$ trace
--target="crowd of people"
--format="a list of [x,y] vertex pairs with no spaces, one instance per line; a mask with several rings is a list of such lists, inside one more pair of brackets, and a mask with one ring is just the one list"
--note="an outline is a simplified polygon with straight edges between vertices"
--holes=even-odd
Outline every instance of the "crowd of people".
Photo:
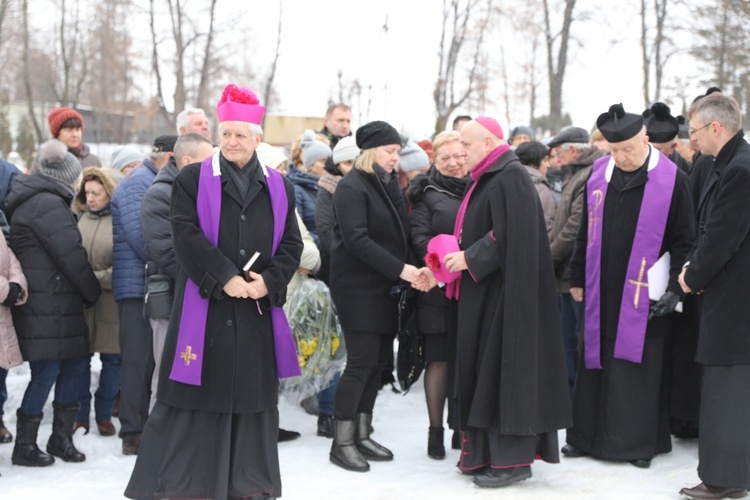
[[[750,301],[740,288],[750,277],[750,153],[736,100],[713,87],[693,101],[687,118],[674,116],[664,102],[634,114],[616,103],[598,117],[594,128],[570,126],[541,141],[533,128],[519,124],[507,135],[494,118],[457,116],[451,129],[417,142],[382,120],[351,129],[351,107],[339,102],[328,107],[321,131],[305,130],[286,151],[262,142],[264,109],[252,89],[227,85],[217,106],[218,130],[214,138],[206,112],[190,107],[177,116],[176,134],[156,137],[147,158],[128,146],[116,149],[107,167],[82,143],[83,117],[70,107],[55,108],[47,115],[52,139],[41,145],[28,176],[3,161],[0,165],[0,300],[0,443],[15,441],[11,462],[25,467],[86,460],[73,441],[75,432],[91,432],[91,358],[98,352],[102,364],[92,410],[98,434],[121,438],[123,455],[138,455],[125,495],[131,498],[275,498],[282,495],[277,443],[300,434],[279,428],[279,380],[299,377],[308,352],[288,323],[284,307],[307,279],[321,281],[343,333],[347,364],[301,404],[317,417],[317,435],[332,439],[329,460],[346,471],[367,472],[371,461],[392,461],[394,452],[372,438],[378,392],[392,375],[396,333],[403,329],[404,297],[409,296],[428,410],[427,456],[445,459],[445,423],[451,431],[450,447],[461,450],[457,468],[479,487],[504,487],[532,477],[532,462],[587,456],[647,468],[659,454],[671,452],[671,438],[698,439],[700,484],[679,493],[693,499],[740,498],[750,489],[750,330],[746,314]],[[16,436],[1,423],[7,370],[28,360],[32,375],[17,414]],[[44,452],[37,443],[43,408],[54,385],[53,426]]]

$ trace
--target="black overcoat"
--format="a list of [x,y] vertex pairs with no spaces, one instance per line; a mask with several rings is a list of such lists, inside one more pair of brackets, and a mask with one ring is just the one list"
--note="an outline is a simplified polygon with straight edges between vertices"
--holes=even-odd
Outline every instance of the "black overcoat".
[[571,416],[561,324],[556,288],[544,216],[539,198],[528,174],[514,153],[508,150],[479,179],[467,209],[460,245],[464,250],[469,270],[462,273],[458,317],[458,392],[461,427],[492,428],[509,435],[535,435],[571,426]]
[[[172,407],[227,413],[256,413],[276,406],[278,389],[270,305],[282,306],[285,301],[286,286],[299,265],[302,243],[296,220],[294,189],[288,180],[284,180],[288,202],[285,233],[275,255],[271,258],[273,231],[273,215],[265,177],[256,155],[245,168],[254,169],[254,175],[247,195],[243,199],[227,171],[230,167],[221,155],[221,170],[222,196],[218,246],[213,246],[199,227],[196,209],[200,164],[196,163],[183,168],[176,178],[173,186],[170,210],[174,248],[180,270],[175,292],[175,300],[165,343],[159,380],[158,400]],[[188,276],[198,285],[202,297],[210,299],[206,331],[201,386],[195,386],[172,381],[169,377],[174,359],[185,287]],[[228,297],[222,289],[232,277],[239,275],[242,267],[257,250],[261,254],[252,269],[260,270],[269,292],[267,297],[259,301]]]
[[409,222],[405,199],[399,187],[395,176],[391,175],[386,186],[381,179],[384,171],[379,166],[374,174],[354,168],[339,183],[333,196],[335,223],[331,251],[331,265],[330,288],[343,329],[351,331],[396,334],[398,327],[397,302],[390,294],[391,287],[399,283],[399,277],[410,256],[408,242]]
[[10,221],[10,247],[17,256],[28,282],[29,297],[26,304],[12,308],[13,320],[24,360],[28,361],[65,359],[89,355],[89,336],[84,314],[84,304],[93,305],[101,293],[100,285],[88,260],[76,219],[70,207],[74,193],[58,181],[40,174],[17,177],[12,190],[6,199],[6,213]]
[[744,140],[744,131],[740,130],[722,149],[717,155],[710,172],[707,171],[698,206],[698,238],[689,258],[690,262],[684,280],[693,291],[704,291],[700,297],[701,307],[700,328],[696,361],[706,365],[750,364],[750,296],[746,289],[750,279],[750,163],[750,145]]

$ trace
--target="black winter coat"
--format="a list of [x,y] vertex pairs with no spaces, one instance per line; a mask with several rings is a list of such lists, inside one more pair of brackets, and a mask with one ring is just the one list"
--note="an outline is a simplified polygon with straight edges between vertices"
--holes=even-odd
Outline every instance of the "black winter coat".
[[390,292],[392,286],[399,283],[399,278],[404,266],[410,259],[408,236],[409,232],[409,222],[405,198],[398,184],[396,171],[389,175],[387,184],[382,181],[386,171],[376,165],[376,173],[370,174],[354,168],[339,182],[333,197],[334,216],[336,220],[331,253],[331,291],[343,329],[351,331],[395,334],[398,328],[396,299],[391,297]]
[[18,258],[28,282],[29,296],[26,304],[12,308],[14,323],[23,357],[27,361],[68,359],[89,354],[89,336],[84,314],[84,305],[94,305],[101,292],[100,285],[89,262],[71,206],[73,192],[54,179],[37,174],[28,176],[19,176],[6,200],[6,213],[11,223],[10,246]]
[[141,202],[140,213],[141,226],[149,265],[148,274],[167,274],[175,283],[179,270],[172,243],[172,231],[169,215],[169,211],[172,188],[174,180],[179,171],[172,157],[159,172],[151,185],[146,192]]
[[699,220],[698,239],[688,259],[690,263],[686,271],[685,282],[695,292],[702,290],[700,327],[696,361],[705,365],[750,364],[750,296],[747,292],[747,285],[750,281],[750,188],[750,145],[744,140],[744,133],[741,129],[719,152],[706,176],[697,211]]
[[[425,265],[424,259],[429,241],[438,234],[453,234],[456,216],[470,178],[456,179],[442,176],[434,166],[427,173],[419,175],[411,183],[407,194],[412,205],[411,220],[411,246],[421,265]],[[447,332],[449,301],[442,290],[435,288],[426,294],[417,294],[417,324],[419,333],[426,334]]]
[[535,435],[568,427],[572,423],[557,295],[544,216],[538,194],[526,170],[511,150],[503,154],[478,180],[467,208],[460,246],[464,251],[468,269],[462,273],[458,311],[457,348],[457,380],[461,429],[472,427],[497,430],[506,435]]
[[[231,168],[222,155],[221,170],[222,195],[218,246],[212,246],[199,226],[196,208],[200,163],[183,167],[174,182],[170,208],[174,249],[180,269],[175,291],[175,298],[164,348],[157,397],[159,401],[173,407],[224,413],[255,413],[276,407],[278,388],[270,305],[282,306],[286,298],[286,287],[299,265],[302,248],[302,242],[295,213],[294,188],[285,178],[288,209],[284,234],[275,255],[271,257],[274,216],[271,207],[266,180],[256,154],[245,169],[254,169],[248,193],[242,197],[227,169]],[[175,353],[185,288],[188,277],[198,285],[201,296],[210,299],[206,330],[202,369],[202,386],[195,386],[169,380]],[[222,289],[231,278],[240,274],[240,270],[257,250],[261,255],[252,267],[263,276],[269,295],[259,300],[231,298]]]

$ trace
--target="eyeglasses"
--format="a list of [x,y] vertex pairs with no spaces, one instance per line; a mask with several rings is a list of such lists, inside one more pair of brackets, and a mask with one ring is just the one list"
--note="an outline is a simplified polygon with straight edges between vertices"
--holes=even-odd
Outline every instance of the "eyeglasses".
[[693,135],[697,133],[699,131],[706,128],[712,124],[714,122],[711,122],[697,129],[689,129],[689,135]]

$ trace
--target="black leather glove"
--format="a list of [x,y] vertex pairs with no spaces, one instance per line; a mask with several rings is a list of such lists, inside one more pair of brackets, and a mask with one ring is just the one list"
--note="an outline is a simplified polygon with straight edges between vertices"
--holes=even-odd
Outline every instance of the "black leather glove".
[[667,291],[658,301],[650,306],[650,310],[648,318],[649,320],[655,317],[660,317],[673,312],[675,309],[680,299],[679,295],[671,291]]
[[9,285],[9,289],[7,297],[1,304],[7,307],[11,307],[15,305],[22,296],[23,290],[19,284],[11,282]]

